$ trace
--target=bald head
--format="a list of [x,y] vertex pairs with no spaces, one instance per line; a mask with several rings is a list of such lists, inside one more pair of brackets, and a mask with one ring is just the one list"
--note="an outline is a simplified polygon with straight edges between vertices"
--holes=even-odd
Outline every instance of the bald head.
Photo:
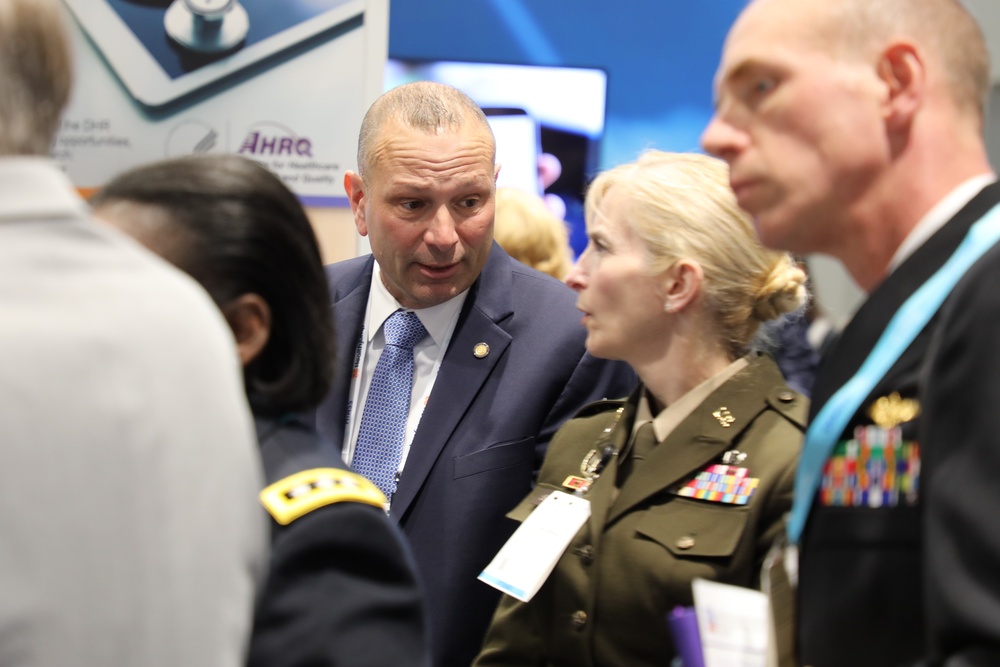
[[957,0],[753,0],[729,32],[716,78],[716,112],[701,138],[705,149],[729,162],[731,184],[741,206],[755,217],[761,237],[768,245],[804,254],[818,252],[832,255],[845,262],[857,283],[868,290],[883,278],[895,251],[926,212],[962,182],[991,172],[983,138],[985,100],[989,86],[988,55],[980,27]]
[[422,81],[401,85],[385,93],[374,102],[364,117],[360,133],[358,151],[358,173],[365,179],[378,162],[377,146],[381,132],[388,124],[393,123],[429,134],[439,134],[445,131],[454,131],[468,123],[481,127],[492,138],[492,131],[484,113],[474,101],[458,89],[441,83]]
[[[990,85],[990,59],[984,36],[976,21],[959,0],[839,0],[832,2],[825,0],[754,0],[738,22],[768,20],[780,13],[785,17],[785,24],[795,24],[817,43],[826,44],[838,58],[874,62],[889,42],[905,40],[913,44],[926,59],[925,65],[939,72],[955,105],[982,119]],[[789,14],[800,15],[799,20],[790,21]]]

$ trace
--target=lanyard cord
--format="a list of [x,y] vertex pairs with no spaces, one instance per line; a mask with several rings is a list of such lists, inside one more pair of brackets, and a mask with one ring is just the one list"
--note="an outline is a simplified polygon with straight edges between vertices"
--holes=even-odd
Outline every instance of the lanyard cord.
[[972,226],[959,246],[943,266],[909,297],[895,314],[857,373],[834,394],[822,408],[808,427],[795,480],[793,505],[787,527],[789,544],[798,544],[814,497],[820,483],[822,470],[838,439],[864,400],[934,315],[957,283],[972,265],[1000,239],[1000,203]]

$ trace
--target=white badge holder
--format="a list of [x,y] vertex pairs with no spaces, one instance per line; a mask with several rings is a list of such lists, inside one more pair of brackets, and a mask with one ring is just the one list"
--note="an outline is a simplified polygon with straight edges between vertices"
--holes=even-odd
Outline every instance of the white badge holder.
[[573,538],[589,517],[591,509],[589,500],[555,490],[529,515],[479,576],[480,580],[524,602],[528,602],[540,589]]

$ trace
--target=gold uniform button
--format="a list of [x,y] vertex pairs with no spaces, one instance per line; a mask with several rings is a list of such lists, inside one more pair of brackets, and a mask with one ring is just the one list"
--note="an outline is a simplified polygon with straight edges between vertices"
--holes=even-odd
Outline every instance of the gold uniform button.
[[784,391],[779,393],[777,397],[779,401],[784,402],[790,402],[794,400],[795,396],[791,391]]
[[572,624],[579,629],[585,625],[587,621],[587,612],[579,610],[572,614],[571,619]]
[[695,544],[695,540],[693,536],[688,535],[683,537],[679,538],[676,543],[676,547],[680,549],[685,550],[692,548]]

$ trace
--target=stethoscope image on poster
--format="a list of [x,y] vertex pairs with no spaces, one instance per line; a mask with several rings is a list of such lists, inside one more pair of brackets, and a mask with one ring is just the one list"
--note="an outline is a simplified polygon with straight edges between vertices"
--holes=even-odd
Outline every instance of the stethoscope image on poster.
[[249,31],[249,17],[243,6],[236,0],[175,0],[169,7],[164,17],[164,25],[168,36],[181,47],[194,53],[210,55],[223,54],[239,47],[245,40]]
[[296,47],[308,48],[312,41],[329,37],[361,25],[366,0],[64,0],[90,40],[133,98],[146,110],[156,110],[198,91],[211,91],[210,85],[242,73]]

